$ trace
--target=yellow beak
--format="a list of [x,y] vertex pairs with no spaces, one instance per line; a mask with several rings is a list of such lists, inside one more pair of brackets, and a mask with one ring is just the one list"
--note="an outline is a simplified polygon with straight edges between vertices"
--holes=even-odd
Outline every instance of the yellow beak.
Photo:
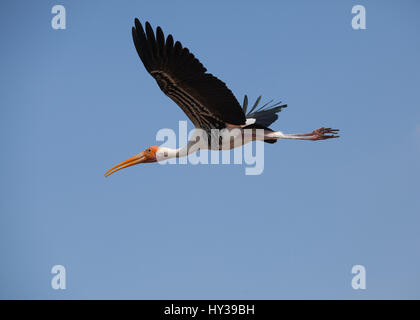
[[140,153],[118,164],[110,169],[105,173],[105,177],[107,177],[113,173],[122,169],[125,168],[141,163],[145,162],[146,158],[143,152]]

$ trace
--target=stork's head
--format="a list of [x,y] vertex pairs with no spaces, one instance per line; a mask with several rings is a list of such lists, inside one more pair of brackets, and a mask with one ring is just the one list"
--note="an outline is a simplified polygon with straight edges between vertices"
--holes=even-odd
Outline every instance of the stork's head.
[[147,163],[156,162],[157,160],[157,156],[156,154],[160,147],[156,146],[150,146],[150,147],[130,158],[120,163],[108,170],[105,174],[106,178],[107,177],[113,173],[127,167],[142,163]]

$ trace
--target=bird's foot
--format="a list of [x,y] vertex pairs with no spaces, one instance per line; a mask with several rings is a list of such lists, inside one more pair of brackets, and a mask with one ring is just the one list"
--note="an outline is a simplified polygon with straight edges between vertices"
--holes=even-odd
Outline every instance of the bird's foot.
[[324,140],[333,138],[337,138],[340,136],[336,135],[338,133],[339,129],[326,128],[322,127],[322,128],[317,129],[312,132],[312,140]]

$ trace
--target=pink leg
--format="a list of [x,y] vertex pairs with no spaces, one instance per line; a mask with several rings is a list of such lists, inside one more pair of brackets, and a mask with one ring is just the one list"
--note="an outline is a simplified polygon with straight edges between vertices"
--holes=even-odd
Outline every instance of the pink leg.
[[294,139],[309,140],[317,141],[318,140],[324,140],[332,138],[337,138],[340,136],[336,135],[338,133],[339,129],[325,128],[319,128],[310,133],[297,134],[293,134],[287,135]]

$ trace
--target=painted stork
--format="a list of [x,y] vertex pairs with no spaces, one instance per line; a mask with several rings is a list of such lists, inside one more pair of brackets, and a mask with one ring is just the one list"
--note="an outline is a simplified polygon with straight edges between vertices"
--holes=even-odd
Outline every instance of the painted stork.
[[[228,150],[255,140],[262,140],[268,143],[275,143],[278,139],[323,140],[337,137],[338,129],[324,128],[317,129],[310,133],[294,134],[285,134],[280,131],[273,131],[269,127],[278,117],[277,113],[287,106],[279,103],[271,105],[267,104],[256,110],[261,98],[260,96],[247,114],[248,100],[246,95],[242,107],[225,83],[206,71],[206,69],[194,55],[178,41],[174,42],[173,36],[169,34],[165,40],[162,29],[158,26],[155,33],[149,22],[145,22],[145,29],[137,18],[135,21],[135,25],[132,29],[132,35],[137,52],[147,71],[156,81],[161,90],[179,106],[200,132],[199,136],[203,138],[189,141],[186,146],[178,149],[172,149],[164,147],[152,146],[113,167],[104,174],[108,176],[117,171],[137,164],[155,162],[164,159],[184,157],[201,149],[216,150]],[[246,129],[252,129],[246,131],[263,131],[262,135],[252,134],[245,138],[244,133]],[[233,134],[234,143],[232,143],[232,130],[238,133]],[[218,141],[210,145],[209,141]],[[224,139],[225,135],[229,139]]]

